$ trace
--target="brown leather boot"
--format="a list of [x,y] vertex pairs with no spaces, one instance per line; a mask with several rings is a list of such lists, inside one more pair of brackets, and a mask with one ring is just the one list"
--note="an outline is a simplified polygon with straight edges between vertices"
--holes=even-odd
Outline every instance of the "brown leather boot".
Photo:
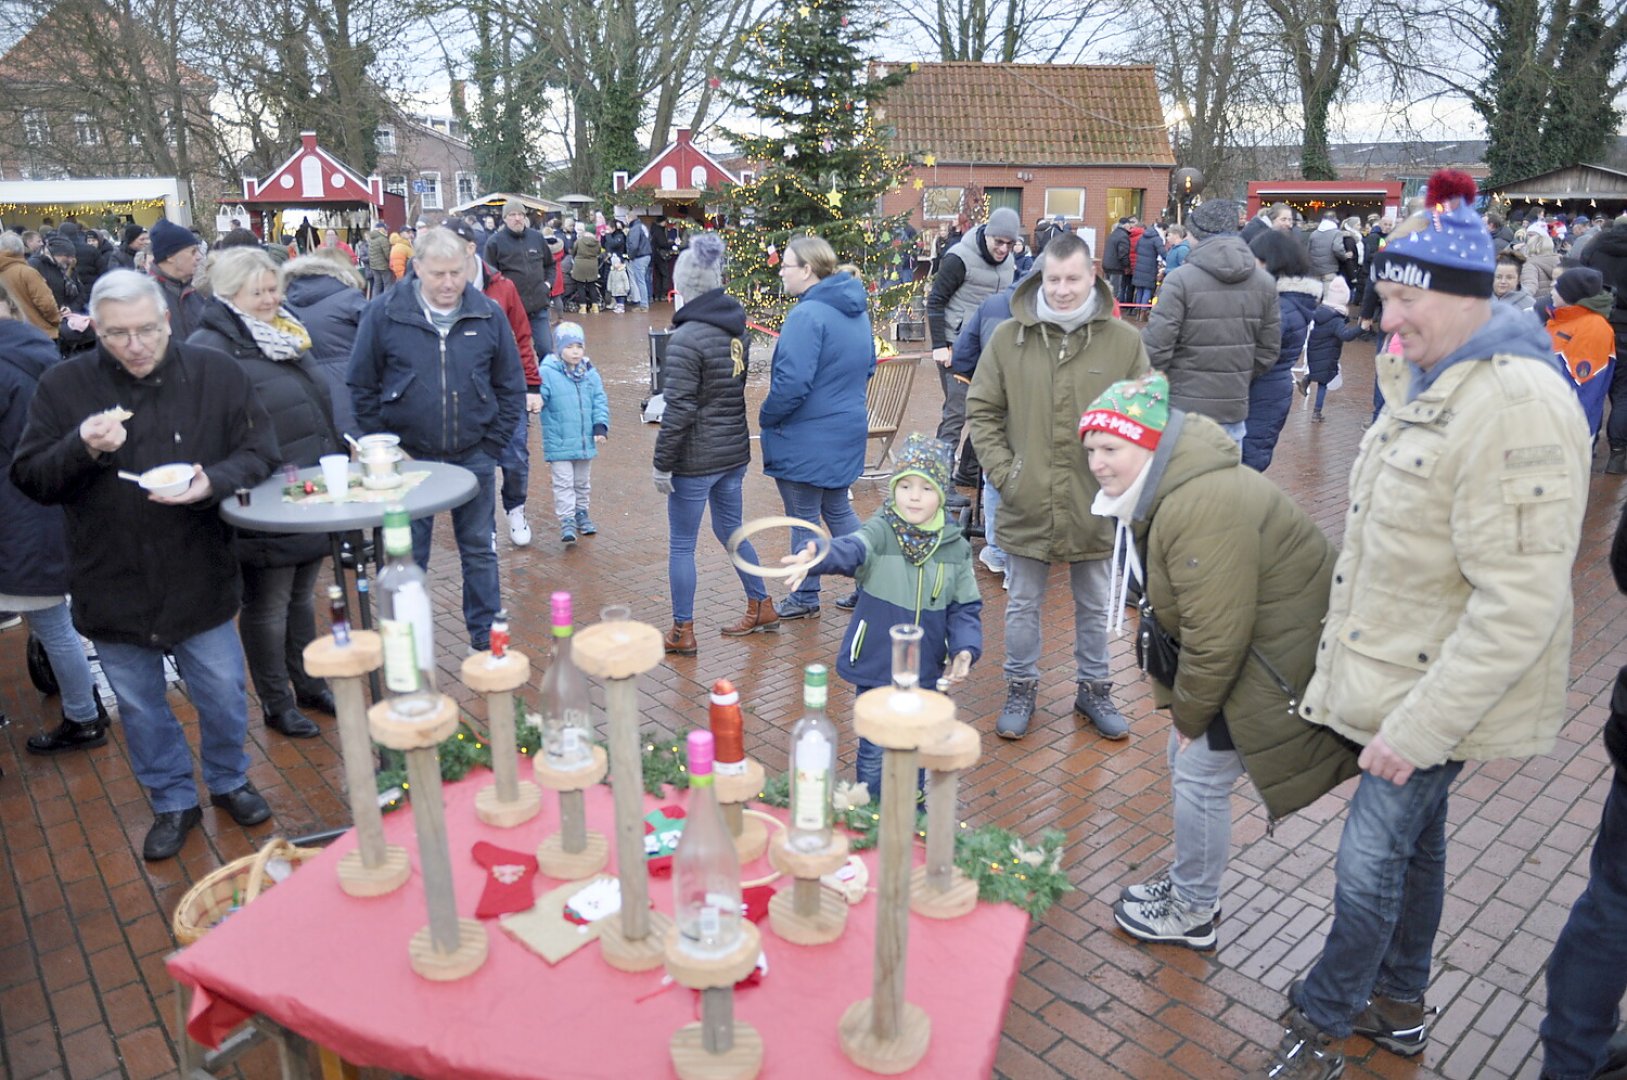
[[698,648],[693,629],[693,622],[688,622],[675,622],[664,640],[664,649],[667,654],[683,656],[696,656]]
[[741,621],[734,625],[721,630],[722,635],[734,637],[744,636],[757,632],[777,632],[780,628],[779,617],[771,599],[764,599],[760,601],[748,599],[747,609]]

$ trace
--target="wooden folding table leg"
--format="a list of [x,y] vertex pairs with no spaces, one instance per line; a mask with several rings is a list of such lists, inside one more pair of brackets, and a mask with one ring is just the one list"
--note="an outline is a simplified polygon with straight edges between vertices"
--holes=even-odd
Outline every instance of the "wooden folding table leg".
[[319,1060],[322,1080],[358,1080],[360,1073],[356,1066],[344,1060],[334,1051],[326,1047],[318,1046]]

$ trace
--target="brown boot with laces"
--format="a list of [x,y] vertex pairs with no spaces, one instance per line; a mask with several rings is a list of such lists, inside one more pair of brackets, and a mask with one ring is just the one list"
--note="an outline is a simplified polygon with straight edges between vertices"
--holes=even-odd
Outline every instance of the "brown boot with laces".
[[721,630],[722,635],[734,637],[745,636],[758,632],[778,632],[780,628],[780,621],[772,600],[766,598],[760,601],[748,599],[746,612],[741,621],[734,625]]
[[694,634],[692,621],[674,623],[664,640],[664,651],[668,654],[690,657],[697,655],[698,647]]

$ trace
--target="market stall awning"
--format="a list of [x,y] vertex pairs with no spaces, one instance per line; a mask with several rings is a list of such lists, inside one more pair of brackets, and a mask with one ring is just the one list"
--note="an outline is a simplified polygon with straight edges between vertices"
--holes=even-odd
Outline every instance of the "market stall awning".
[[451,208],[448,212],[452,214],[459,214],[491,208],[499,208],[509,201],[518,201],[534,212],[543,213],[555,213],[563,211],[565,207],[563,203],[521,194],[505,192],[491,192]]
[[263,180],[243,177],[243,198],[237,201],[249,206],[264,208],[284,206],[361,206],[382,207],[384,203],[383,181],[377,176],[364,178],[318,145],[315,132],[301,132],[301,146],[292,156]]

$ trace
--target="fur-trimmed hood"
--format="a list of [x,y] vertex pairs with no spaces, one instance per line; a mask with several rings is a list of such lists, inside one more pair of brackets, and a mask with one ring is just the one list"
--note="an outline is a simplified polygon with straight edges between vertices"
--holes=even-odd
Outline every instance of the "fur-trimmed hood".
[[293,279],[319,276],[333,278],[346,285],[361,288],[363,283],[359,273],[355,268],[343,266],[326,256],[312,255],[302,255],[288,261],[280,269],[280,274],[285,284]]

